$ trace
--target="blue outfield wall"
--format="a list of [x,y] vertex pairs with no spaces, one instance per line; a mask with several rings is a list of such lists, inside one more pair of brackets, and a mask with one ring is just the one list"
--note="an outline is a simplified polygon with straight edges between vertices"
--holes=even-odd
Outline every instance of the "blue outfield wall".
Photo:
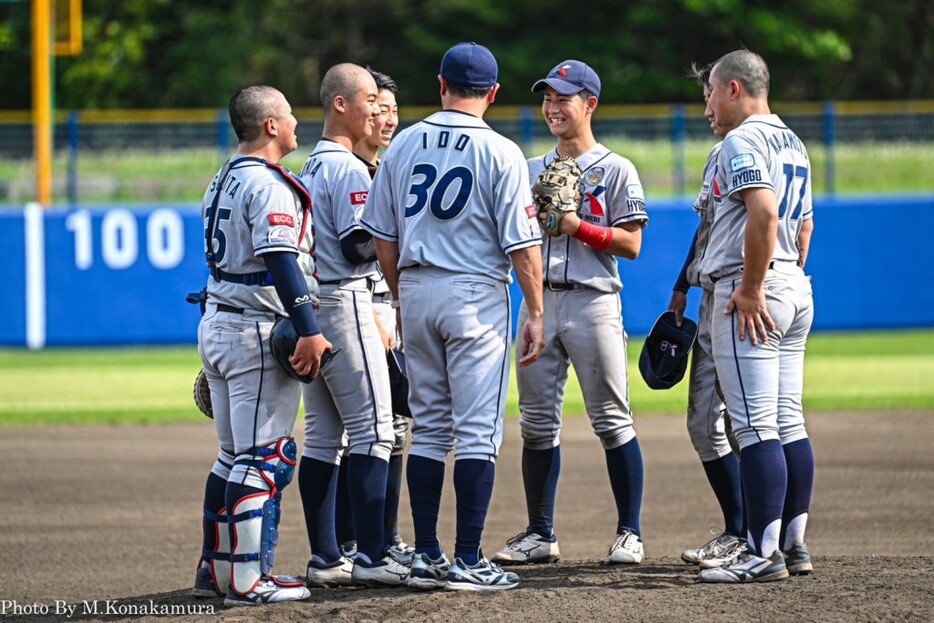
[[[201,225],[197,208],[189,204],[132,207],[108,206],[41,213],[41,235],[30,234],[23,209],[0,209],[0,240],[7,258],[0,268],[5,289],[0,305],[0,346],[80,346],[152,344],[195,344],[198,308],[185,302],[186,293],[200,289],[206,279]],[[934,195],[909,196],[816,198],[815,203],[815,230],[807,271],[813,278],[815,297],[815,330],[831,330],[934,327],[934,289],[926,282],[934,272],[930,239],[934,226]],[[698,221],[687,199],[652,201],[641,256],[635,261],[620,260],[624,324],[629,335],[644,335],[667,305],[673,285]],[[699,293],[690,294],[688,314],[696,317]],[[522,296],[517,284],[512,285],[515,314]],[[44,259],[44,265],[27,270],[28,257]]]

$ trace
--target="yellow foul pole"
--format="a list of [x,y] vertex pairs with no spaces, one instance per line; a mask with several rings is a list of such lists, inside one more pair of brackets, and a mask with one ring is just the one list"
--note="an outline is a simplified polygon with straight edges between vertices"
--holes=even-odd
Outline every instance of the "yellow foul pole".
[[51,50],[51,0],[32,0],[32,85],[34,140],[34,149],[37,175],[36,198],[37,202],[48,208],[52,202],[52,148],[50,54]]

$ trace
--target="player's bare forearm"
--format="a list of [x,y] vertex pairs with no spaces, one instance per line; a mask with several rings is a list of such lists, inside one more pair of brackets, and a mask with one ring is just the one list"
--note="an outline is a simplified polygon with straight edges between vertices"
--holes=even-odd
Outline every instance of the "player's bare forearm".
[[510,256],[524,299],[528,312],[528,319],[522,330],[522,344],[519,361],[520,366],[529,365],[538,359],[544,346],[543,317],[543,298],[542,291],[543,285],[541,248],[537,245],[513,251]]
[[398,300],[398,283],[399,273],[398,264],[400,256],[398,243],[384,240],[378,238],[374,238],[379,265],[392,296],[393,300]]
[[798,265],[803,269],[805,267],[809,251],[810,241],[814,227],[813,218],[810,218],[803,221],[801,231],[798,236],[797,243],[799,254]]

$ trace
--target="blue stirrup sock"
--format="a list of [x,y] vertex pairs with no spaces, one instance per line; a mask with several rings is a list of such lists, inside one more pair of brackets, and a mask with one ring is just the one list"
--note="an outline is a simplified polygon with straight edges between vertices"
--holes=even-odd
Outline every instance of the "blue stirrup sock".
[[300,462],[298,474],[298,483],[305,519],[305,523],[312,554],[319,556],[327,563],[334,563],[340,558],[335,531],[335,500],[338,476],[338,466],[325,462],[303,456]]
[[808,437],[783,446],[788,477],[782,520],[782,527],[781,542],[783,551],[787,551],[795,544],[804,542],[804,534],[812,495],[814,475],[814,459],[812,445]]
[[[225,497],[226,493],[227,481],[211,471],[208,476],[205,484],[204,499],[204,509],[216,514],[226,507]],[[203,536],[203,548],[212,551],[216,551],[217,547],[216,531],[218,523],[204,515],[202,520]],[[218,528],[227,531],[226,523]]]
[[523,447],[522,460],[522,471],[530,531],[547,538],[552,537],[554,533],[554,516],[558,481],[561,465],[560,445],[544,450],[535,450]]
[[456,495],[456,513],[457,519],[455,549],[455,557],[459,558],[468,566],[477,565],[482,533],[492,493],[495,473],[495,464],[491,461],[475,459],[464,459],[455,461],[454,474],[454,484]]
[[437,535],[437,526],[443,485],[444,481],[445,463],[415,455],[409,455],[406,468],[407,481],[412,512],[416,553],[426,553],[433,561],[441,557],[442,551]]
[[731,451],[729,454],[712,461],[702,462],[708,480],[716,496],[723,515],[725,531],[730,534],[745,539],[746,531],[740,463],[738,457]]
[[403,467],[403,454],[390,456],[387,474],[384,523],[384,536],[388,545],[393,544],[395,539],[398,535],[398,513],[401,494]]
[[609,478],[618,513],[617,535],[627,528],[636,534],[641,536],[640,516],[643,493],[644,474],[643,459],[638,438],[635,438],[623,445],[613,449],[605,450],[606,460]]
[[338,544],[346,548],[350,548],[356,545],[356,540],[354,530],[353,516],[350,499],[350,495],[347,477],[347,457],[342,457],[342,462],[338,470],[338,476],[336,490],[335,515],[335,531]]
[[374,563],[382,559],[386,554],[386,542],[383,529],[384,523],[385,503],[388,461],[382,458],[359,454],[350,454],[347,461],[349,490],[359,557],[361,554]]
[[757,555],[768,558],[779,546],[779,530],[785,498],[787,482],[787,473],[784,453],[779,440],[767,440],[745,447],[741,452],[741,468],[746,507],[750,549]]

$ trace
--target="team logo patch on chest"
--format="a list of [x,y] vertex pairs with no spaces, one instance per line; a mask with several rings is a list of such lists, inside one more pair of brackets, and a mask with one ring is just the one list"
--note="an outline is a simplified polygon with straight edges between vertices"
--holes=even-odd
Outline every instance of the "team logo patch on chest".
[[606,171],[604,167],[594,167],[585,172],[585,180],[587,184],[591,185],[595,185],[599,183],[603,178]]

